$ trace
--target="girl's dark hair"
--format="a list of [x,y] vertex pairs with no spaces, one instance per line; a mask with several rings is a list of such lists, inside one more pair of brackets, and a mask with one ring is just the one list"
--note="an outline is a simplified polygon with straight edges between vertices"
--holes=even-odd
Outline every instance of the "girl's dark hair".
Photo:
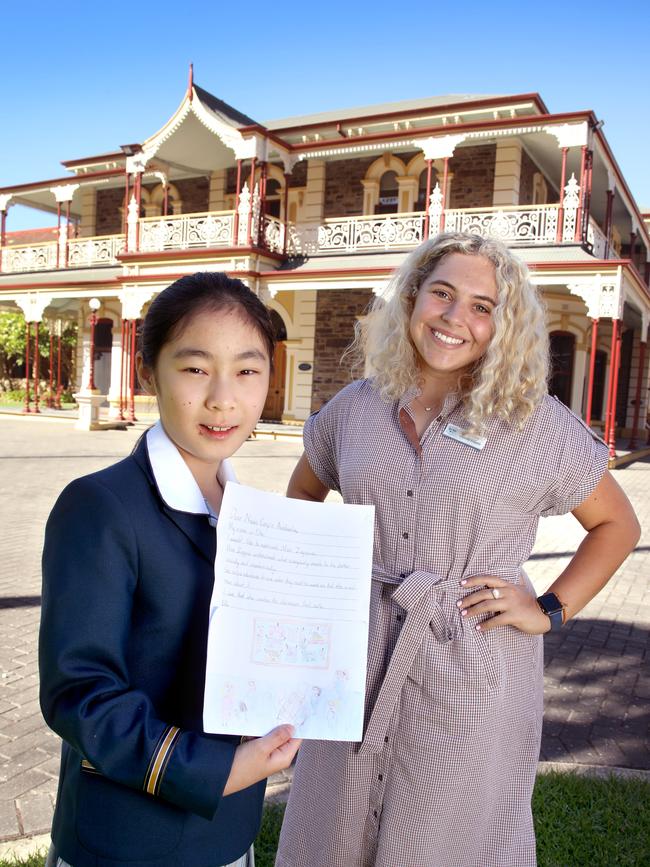
[[272,367],[275,344],[275,334],[269,311],[258,297],[240,280],[231,278],[221,272],[198,272],[181,278],[162,291],[153,301],[143,321],[140,346],[144,363],[148,368],[153,368],[164,345],[175,337],[190,318],[204,312],[224,311],[237,313],[256,330],[266,346]]

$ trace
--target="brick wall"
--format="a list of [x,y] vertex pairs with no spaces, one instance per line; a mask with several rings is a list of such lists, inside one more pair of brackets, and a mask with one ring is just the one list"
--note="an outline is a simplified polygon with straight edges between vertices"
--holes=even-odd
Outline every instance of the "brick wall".
[[[124,187],[109,189],[98,189],[96,203],[96,228],[95,233],[98,235],[117,234],[122,232],[122,216],[120,210],[123,206],[124,198]],[[198,213],[207,211],[209,207],[209,178],[205,177],[171,181],[177,189],[182,202],[182,213]],[[146,183],[142,188],[152,191],[158,185]]]
[[377,160],[377,155],[362,159],[354,159],[338,160],[326,163],[326,174],[324,208],[324,218],[361,215],[363,211],[364,190],[361,181],[364,177],[370,165]]
[[177,189],[182,202],[182,213],[197,213],[206,212],[209,208],[209,178],[205,176],[181,180],[172,181]]
[[97,189],[96,212],[96,227],[95,231],[96,235],[100,235],[118,234],[122,232],[122,218],[120,210],[123,206],[124,200],[124,187],[110,189]]
[[522,147],[521,156],[520,191],[519,200],[520,205],[531,204],[533,200],[533,196],[534,176],[538,169],[536,165],[525,150]]
[[[304,187],[307,182],[307,161],[301,161],[296,164],[290,176],[289,183],[289,188]],[[236,191],[236,183],[237,171],[236,167],[229,167],[226,171],[226,194],[234,194]],[[248,164],[242,167],[241,183],[248,182],[250,178],[250,165]],[[284,166],[280,163],[272,163],[284,173]]]
[[462,148],[457,149],[454,156],[449,160],[449,169],[454,175],[451,185],[450,208],[492,207],[493,198],[496,151],[496,145],[491,144],[474,147]]
[[372,292],[368,290],[324,290],[317,293],[314,351],[314,370],[312,390],[311,411],[316,411],[345,385],[352,380],[349,362],[340,363],[341,355],[353,339],[356,317],[364,312],[372,298]]
[[555,203],[559,201],[559,197],[554,188],[549,181],[546,175],[522,147],[521,160],[520,193],[519,203],[522,205],[531,204],[533,200],[534,179],[535,173],[541,173],[545,179],[547,184],[547,203]]

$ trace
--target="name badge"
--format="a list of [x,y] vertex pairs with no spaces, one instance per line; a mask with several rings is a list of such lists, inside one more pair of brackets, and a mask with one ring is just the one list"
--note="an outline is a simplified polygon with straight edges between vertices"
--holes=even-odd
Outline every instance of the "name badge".
[[482,450],[487,442],[487,438],[468,433],[456,425],[449,423],[442,434],[447,437],[469,446],[477,450]]

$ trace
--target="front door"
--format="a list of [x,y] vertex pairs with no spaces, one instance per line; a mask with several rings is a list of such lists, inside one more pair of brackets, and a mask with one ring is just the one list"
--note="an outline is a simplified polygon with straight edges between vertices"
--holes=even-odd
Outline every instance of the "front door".
[[557,397],[567,406],[571,407],[571,395],[574,355],[575,341],[574,335],[564,332],[551,332],[550,337],[551,373],[549,384],[549,393]]
[[262,420],[267,421],[280,421],[284,410],[286,367],[286,344],[282,341],[277,341],[274,358],[274,368],[271,378],[269,390],[267,398],[262,415]]

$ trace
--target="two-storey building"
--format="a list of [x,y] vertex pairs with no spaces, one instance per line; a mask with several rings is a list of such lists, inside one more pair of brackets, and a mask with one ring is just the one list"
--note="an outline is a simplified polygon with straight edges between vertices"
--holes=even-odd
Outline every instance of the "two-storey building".
[[[554,364],[550,390],[602,431],[614,450],[616,435],[645,443],[649,362],[645,352],[650,312],[650,233],[592,111],[551,114],[538,94],[502,96],[448,96],[258,123],[196,85],[192,78],[178,110],[160,130],[140,144],[124,145],[108,153],[64,162],[66,177],[0,189],[0,307],[22,309],[28,323],[45,319],[53,329],[69,318],[78,321],[80,387],[89,385],[90,318],[96,319],[94,382],[117,416],[131,415],[148,399],[138,393],[133,370],[137,325],[154,295],[180,275],[197,270],[224,270],[244,279],[270,307],[280,340],[275,375],[264,416],[300,423],[350,378],[339,357],[352,338],[354,324],[409,250],[441,229],[474,231],[504,239],[527,263],[546,300]],[[14,235],[7,231],[7,210],[16,202],[58,214],[56,236]]]

